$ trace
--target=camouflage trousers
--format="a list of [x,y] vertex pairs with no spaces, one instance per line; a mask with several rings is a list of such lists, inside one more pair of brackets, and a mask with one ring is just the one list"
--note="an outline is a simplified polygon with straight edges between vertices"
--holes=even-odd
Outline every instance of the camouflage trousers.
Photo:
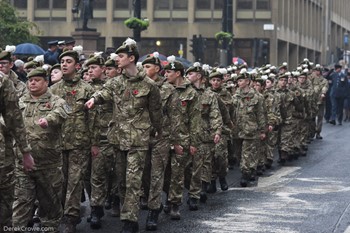
[[120,151],[120,153],[117,157],[117,173],[120,196],[122,205],[120,219],[125,220],[136,222],[138,221],[139,207],[139,199],[141,195],[141,190],[142,178],[145,161],[147,150],[140,150],[133,148],[128,151]]
[[38,200],[39,204],[39,213],[42,226],[52,228],[52,232],[58,232],[58,229],[63,213],[61,202],[62,188],[63,176],[61,167],[52,167],[33,171],[29,173],[25,173],[22,169],[16,169],[15,182],[15,199],[13,205],[13,227],[26,227],[33,216],[32,215],[35,201]]
[[266,159],[270,160],[274,160],[274,156],[273,152],[276,147],[277,143],[278,132],[276,131],[270,131],[272,132],[268,132],[266,141]]
[[156,142],[152,149],[151,156],[150,186],[149,190],[148,201],[148,207],[153,210],[161,208],[162,195],[162,191],[164,183],[164,176],[168,161],[169,161],[170,147],[169,141],[167,139],[163,139]]
[[260,140],[256,139],[241,139],[237,142],[239,142],[238,146],[240,147],[241,154],[240,169],[243,175],[244,174],[251,174],[255,172],[258,164],[258,145],[260,144]]
[[321,133],[323,124],[323,119],[325,111],[325,104],[322,104],[318,105],[318,110],[316,118],[316,133]]
[[299,133],[298,131],[299,137],[299,141],[301,146],[303,147],[307,147],[308,143],[307,143],[309,138],[310,132],[310,120],[306,119],[302,119],[304,120],[300,120],[298,127],[299,129]]
[[267,158],[267,152],[268,148],[267,147],[267,143],[266,139],[264,140],[259,140],[258,145],[257,143],[258,157],[258,166],[264,166],[265,162],[266,164]]
[[241,158],[241,148],[242,150],[240,143],[241,145],[241,143],[240,139],[236,138],[233,138],[232,141],[233,146],[234,150],[234,157],[236,160],[238,164],[240,164]]
[[62,194],[63,194],[64,215],[67,215],[76,218],[80,218],[80,208],[81,196],[83,188],[83,180],[87,169],[88,161],[90,157],[90,149],[63,150],[63,165],[62,169],[64,177],[63,190]]
[[216,180],[218,177],[221,178],[226,177],[227,173],[228,165],[228,138],[226,135],[222,135],[222,137],[219,143],[214,146],[215,150],[212,163],[212,180]]
[[[278,150],[281,151],[288,152],[286,153],[290,154],[294,153],[296,149],[300,147],[300,142],[301,141],[297,140],[296,134],[298,133],[297,120],[296,120],[291,124],[284,124],[280,126],[280,128],[278,136]],[[285,159],[287,158],[282,158]]]
[[182,202],[184,186],[185,173],[185,169],[188,162],[191,158],[188,150],[185,150],[182,156],[174,153],[171,153],[170,161],[171,167],[170,169],[171,173],[170,178],[171,176],[170,183],[168,197],[168,201],[174,204],[180,205]]
[[[105,200],[107,196],[109,182],[110,182],[109,178],[110,179],[116,178],[116,175],[112,176],[112,173],[116,172],[116,158],[114,153],[113,146],[109,144],[104,144],[99,147],[100,153],[96,158],[92,158],[91,181],[91,195],[90,206],[103,206]],[[112,179],[111,183],[113,183]]]
[[14,165],[7,165],[9,166],[0,167],[0,231],[1,233],[5,226],[10,227],[8,226],[12,226],[12,206],[14,199]]
[[[198,147],[200,148],[197,153],[197,154],[201,153],[201,157],[203,158],[203,162],[201,180],[205,182],[210,183],[211,182],[212,174],[212,163],[215,151],[215,144],[206,142],[207,143],[202,143],[201,146]],[[199,159],[196,154],[194,158],[195,159]]]

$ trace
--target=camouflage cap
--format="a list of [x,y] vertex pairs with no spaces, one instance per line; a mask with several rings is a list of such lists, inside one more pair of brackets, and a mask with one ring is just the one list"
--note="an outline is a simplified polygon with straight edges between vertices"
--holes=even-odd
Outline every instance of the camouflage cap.
[[323,67],[319,64],[316,64],[313,70],[322,71],[323,71]]
[[47,79],[47,74],[46,70],[41,67],[37,67],[39,68],[36,68],[28,73],[27,77],[28,79],[32,77],[42,77],[46,79]]
[[87,60],[85,65],[88,66],[93,64],[101,66],[104,66],[105,65],[105,61],[103,57],[101,56],[103,52],[97,52],[92,55],[94,56],[92,56]]
[[67,56],[72,57],[78,64],[79,60],[79,53],[77,51],[71,50],[64,50],[64,52],[59,56],[59,60],[60,60],[64,57]]
[[174,70],[179,71],[177,70],[183,71],[184,69],[184,67],[182,63],[178,61],[176,61],[176,59],[174,55],[167,57],[168,64],[163,68],[166,70]]
[[139,55],[138,49],[137,46],[136,41],[130,38],[127,38],[123,43],[116,51],[115,53],[117,54],[120,53],[126,53],[130,55],[135,55],[135,54]]
[[227,69],[223,68],[218,68],[214,69],[211,73],[210,72],[209,79],[215,78],[218,78],[223,79],[225,74],[227,74]]
[[286,72],[282,73],[275,77],[278,79],[278,80],[283,78],[287,78],[288,80],[289,76],[293,75],[290,73],[292,72]]
[[104,65],[107,67],[113,67],[118,68],[118,66],[114,59],[108,59],[105,63]]
[[200,64],[199,62],[195,62],[194,64],[187,69],[185,73],[188,74],[190,72],[197,72],[202,73],[203,69]]
[[249,74],[246,69],[247,68],[244,68],[240,70],[240,72],[237,77],[236,80],[237,81],[240,79],[248,79],[250,78]]
[[24,65],[24,69],[29,69],[34,68],[34,69],[40,66],[39,63],[35,62],[37,61],[32,60],[30,61],[25,63]]
[[159,53],[157,52],[153,52],[155,53],[150,54],[149,53],[144,61],[142,61],[142,65],[147,64],[153,64],[159,66],[161,69],[162,65],[161,60],[159,58]]
[[16,46],[12,46],[8,45],[4,48],[6,49],[0,52],[0,60],[7,60],[11,62],[12,60],[12,53],[16,50]]
[[54,69],[58,69],[61,70],[61,65],[58,63],[54,65],[50,68],[50,75],[51,73]]

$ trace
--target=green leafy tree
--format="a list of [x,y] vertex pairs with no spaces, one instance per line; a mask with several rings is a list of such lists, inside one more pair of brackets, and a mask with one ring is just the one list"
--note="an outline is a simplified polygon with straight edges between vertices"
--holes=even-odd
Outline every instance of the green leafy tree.
[[7,45],[16,45],[22,43],[32,43],[39,44],[39,38],[33,34],[40,34],[40,31],[36,24],[19,18],[16,11],[13,7],[8,1],[4,0],[0,0],[0,16],[1,14],[0,21],[0,47],[4,48]]

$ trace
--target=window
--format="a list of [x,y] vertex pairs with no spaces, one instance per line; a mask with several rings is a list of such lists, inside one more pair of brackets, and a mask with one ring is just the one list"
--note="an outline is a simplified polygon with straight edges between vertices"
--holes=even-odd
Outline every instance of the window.
[[53,8],[55,8],[66,9],[67,5],[67,0],[60,0],[58,1],[53,1]]
[[188,0],[176,0],[174,1],[173,2],[173,9],[187,9],[188,4],[187,1]]
[[129,9],[129,2],[131,1],[123,0],[115,0],[114,3],[115,8],[118,9]]
[[250,10],[253,9],[253,0],[238,0],[237,3],[237,9],[243,10],[242,9],[246,10]]
[[210,10],[211,6],[210,1],[206,0],[196,0],[196,4],[195,8],[197,9]]
[[270,0],[257,0],[257,2],[256,9],[259,10],[270,10]]
[[14,0],[14,7],[21,9],[26,9],[27,7],[27,0]]
[[224,6],[224,1],[222,0],[214,0],[214,9],[218,10],[222,10]]
[[154,2],[154,6],[155,10],[169,10],[170,8],[170,1],[168,0],[156,0],[158,1]]
[[49,9],[50,7],[49,1],[47,0],[37,0],[36,4],[36,8],[41,9]]
[[96,9],[106,10],[106,0],[95,0],[91,3],[93,4],[93,8]]

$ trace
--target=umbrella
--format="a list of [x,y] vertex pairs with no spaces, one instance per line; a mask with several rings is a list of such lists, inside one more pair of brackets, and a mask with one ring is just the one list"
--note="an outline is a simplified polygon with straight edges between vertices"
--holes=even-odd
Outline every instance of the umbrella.
[[241,58],[237,57],[233,57],[232,60],[232,62],[234,65],[236,61],[238,64],[239,65],[243,65],[241,64],[247,63]]
[[16,46],[16,49],[14,53],[12,54],[17,55],[43,55],[45,52],[42,48],[35,44],[29,43],[24,43]]
[[185,58],[181,57],[176,57],[176,60],[180,62],[184,65],[185,69],[189,68],[192,64],[192,62],[191,62]]

